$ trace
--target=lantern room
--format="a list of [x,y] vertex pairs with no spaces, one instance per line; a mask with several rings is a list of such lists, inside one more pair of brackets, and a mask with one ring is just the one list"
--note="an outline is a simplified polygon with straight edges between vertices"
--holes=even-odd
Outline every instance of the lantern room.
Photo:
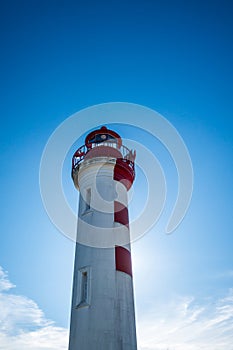
[[122,140],[120,135],[104,126],[100,127],[102,128],[93,131],[87,135],[85,140],[85,144],[78,149],[74,154],[72,160],[72,177],[74,176],[79,167],[85,160],[89,160],[102,157],[114,159],[116,160],[116,166],[119,167],[119,176],[121,176],[122,180],[127,179],[130,184],[129,188],[134,180],[135,174],[134,169],[135,151],[130,150],[122,144]]

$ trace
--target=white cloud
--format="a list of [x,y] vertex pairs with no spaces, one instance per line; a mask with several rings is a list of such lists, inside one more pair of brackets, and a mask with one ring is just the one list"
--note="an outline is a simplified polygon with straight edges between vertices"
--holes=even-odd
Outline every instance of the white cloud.
[[150,312],[143,315],[138,320],[138,345],[139,350],[202,350],[233,350],[233,290],[230,290],[227,296],[218,299],[210,298],[201,301],[194,298],[177,298],[165,305],[160,305],[154,306]]
[[9,281],[8,277],[7,272],[6,273],[0,265],[0,292],[4,291],[4,290],[6,291],[14,287],[16,286],[14,285]]
[[9,280],[6,272],[0,267],[0,350],[67,350],[68,344],[68,331],[64,328],[60,327],[56,327],[54,323],[46,318],[43,312],[34,301],[24,296],[12,294],[9,292],[11,288],[15,287]]

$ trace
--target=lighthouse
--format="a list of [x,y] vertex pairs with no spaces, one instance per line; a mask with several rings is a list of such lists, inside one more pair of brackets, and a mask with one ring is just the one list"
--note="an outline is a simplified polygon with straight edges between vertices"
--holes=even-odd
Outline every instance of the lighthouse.
[[75,187],[80,191],[78,214],[78,222],[74,270],[69,345],[69,350],[137,350],[133,287],[128,206],[128,192],[133,184],[135,176],[134,164],[135,156],[135,151],[129,150],[123,143],[119,134],[105,127],[102,127],[88,134],[85,140],[85,144],[76,151],[72,160],[72,176]]

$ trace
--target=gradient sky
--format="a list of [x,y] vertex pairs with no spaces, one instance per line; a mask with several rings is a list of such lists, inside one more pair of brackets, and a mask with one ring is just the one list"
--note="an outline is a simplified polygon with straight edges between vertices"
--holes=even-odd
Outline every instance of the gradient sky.
[[[174,203],[177,186],[176,172],[172,161],[162,145],[138,129],[116,125],[115,129],[125,138],[132,135],[152,150],[161,163],[168,183],[168,197],[164,211],[158,224],[147,234],[132,246],[138,339],[138,350],[233,350],[233,296],[232,173],[232,126],[233,30],[232,17],[233,7],[231,1],[148,1],[112,1],[8,0],[0,3],[0,18],[1,62],[0,66],[1,112],[1,203],[0,278],[0,350],[67,350],[67,331],[69,322],[74,245],[54,228],[45,211],[41,200],[39,186],[39,166],[43,149],[50,135],[59,124],[72,114],[86,107],[105,102],[120,101],[141,104],[158,111],[175,126],[187,145],[192,160],[194,172],[194,189],[191,205],[182,223],[172,235],[165,235],[164,227]],[[66,193],[75,208],[77,196],[70,177],[69,160],[64,165],[64,177],[67,173]],[[132,204],[132,215],[137,212],[140,201],[145,195],[140,184],[144,177],[139,172],[135,183],[136,203]]]

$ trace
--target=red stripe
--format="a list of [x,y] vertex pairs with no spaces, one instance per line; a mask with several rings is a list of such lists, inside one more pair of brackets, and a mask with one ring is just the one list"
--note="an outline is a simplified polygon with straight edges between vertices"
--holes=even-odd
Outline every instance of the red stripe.
[[116,246],[115,249],[115,258],[116,270],[127,273],[128,274],[131,276],[132,276],[132,270],[131,257],[131,253],[125,248],[118,246]]
[[128,208],[121,203],[117,201],[114,201],[114,221],[122,224],[128,227],[129,227],[129,221]]
[[128,190],[129,190],[133,183],[135,176],[134,167],[133,162],[131,162],[125,159],[119,158],[116,161],[116,163],[114,169],[114,180],[120,181],[127,189]]

